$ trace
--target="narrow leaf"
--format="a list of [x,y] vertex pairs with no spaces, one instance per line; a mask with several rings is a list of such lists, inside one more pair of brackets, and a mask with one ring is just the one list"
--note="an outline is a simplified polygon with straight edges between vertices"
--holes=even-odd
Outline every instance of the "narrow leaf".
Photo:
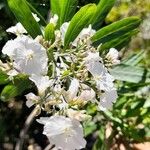
[[115,49],[120,50],[130,42],[132,36],[138,33],[138,31],[137,30],[133,30],[133,31],[127,33],[123,35],[118,37],[118,38],[113,39],[101,45],[100,50],[102,51],[107,50],[113,47],[113,48],[117,48]]
[[17,19],[24,27],[30,35],[34,38],[37,36],[42,34],[40,28],[39,24],[36,21],[32,15],[31,10],[30,10],[26,1],[27,0],[7,0],[8,2],[8,4],[12,12],[13,12]]
[[61,0],[60,11],[61,11],[60,16],[60,25],[59,23],[60,27],[64,22],[66,22],[70,21],[73,16],[75,13],[78,2],[77,0]]
[[93,43],[97,44],[104,43],[105,43],[116,38],[118,38],[123,35],[137,28],[140,24],[141,20],[139,18],[135,17],[129,17],[127,18],[126,18],[111,24],[99,30],[95,33],[91,39],[92,39]]
[[105,18],[115,3],[116,0],[100,0],[97,6],[97,10],[95,16],[93,18],[93,27],[96,29],[98,29],[102,24]]
[[109,70],[112,76],[114,76],[114,78],[121,81],[125,81],[134,83],[145,82],[150,82],[150,72],[147,70],[143,68],[139,67],[135,67],[123,64],[121,64],[119,65],[114,68]]
[[1,96],[0,97],[2,101],[9,101],[10,99],[16,97],[14,96],[18,96],[20,95],[26,90],[31,88],[31,83],[29,79],[24,75],[20,75],[16,77],[15,77],[14,81],[10,84],[5,86],[1,93]]
[[56,14],[60,17],[60,1],[62,0],[50,0],[50,3],[51,11],[53,15]]
[[145,54],[143,50],[141,51],[137,54],[132,55],[132,56],[127,59],[123,61],[124,64],[132,66],[136,66],[144,57],[144,53]]
[[70,43],[71,42],[73,42],[78,35],[84,27],[85,27],[91,23],[91,17],[93,17],[95,13],[96,9],[97,8],[95,4],[89,4],[85,6],[80,9],[74,16],[71,21],[67,31],[65,35],[65,39],[64,44],[66,48]]

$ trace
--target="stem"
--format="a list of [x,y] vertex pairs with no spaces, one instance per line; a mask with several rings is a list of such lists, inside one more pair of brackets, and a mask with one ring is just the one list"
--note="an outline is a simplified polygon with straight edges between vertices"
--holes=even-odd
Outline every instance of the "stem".
[[34,119],[37,114],[38,114],[39,110],[39,106],[36,106],[27,118],[24,125],[23,129],[20,131],[19,138],[16,144],[15,150],[22,150],[23,149],[23,145],[25,140],[25,137]]

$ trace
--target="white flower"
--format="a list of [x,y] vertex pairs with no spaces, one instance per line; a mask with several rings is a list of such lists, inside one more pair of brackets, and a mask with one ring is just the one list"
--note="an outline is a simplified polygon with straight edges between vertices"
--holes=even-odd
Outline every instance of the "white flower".
[[94,90],[88,86],[84,84],[81,84],[82,88],[82,90],[79,96],[78,95],[78,99],[85,100],[83,101],[88,101],[95,102],[95,98],[96,94]]
[[55,144],[55,146],[57,149],[66,150],[73,150],[85,148],[86,144],[86,142],[84,138],[83,137],[83,130],[81,124],[76,120],[72,120],[74,119],[67,118],[63,116],[53,116],[49,118],[47,117],[42,117],[39,119],[37,119],[38,122],[42,124],[44,124],[44,129],[43,134],[47,136],[51,144]]
[[50,23],[53,23],[56,27],[58,19],[58,15],[56,14],[50,19]]
[[32,14],[33,16],[36,21],[39,22],[40,20],[41,19],[37,17],[37,14],[33,13]]
[[113,89],[109,91],[107,91],[100,96],[100,102],[98,103],[100,110],[104,111],[108,109],[111,109],[113,104],[116,100],[118,96],[117,93],[118,92],[114,89]]
[[[82,40],[89,38],[88,41],[90,38],[90,37],[94,35],[96,31],[92,29],[91,25],[90,24],[88,28],[83,28],[83,29],[79,34],[73,42],[72,40],[72,45],[76,47],[79,41]],[[61,28],[60,26],[61,38],[64,45],[64,43],[65,35],[69,26],[70,22],[64,22],[66,23],[62,24]]]
[[[6,32],[9,32],[14,34],[18,36],[22,35],[23,34],[28,32],[26,30],[20,22],[19,21],[16,25],[11,27],[6,30]],[[40,20],[37,16],[37,14],[32,13],[33,16],[38,23]]]
[[[66,93],[66,97],[65,97],[68,103],[69,102],[73,102],[71,101],[76,102],[80,102],[84,104],[88,102],[87,101],[95,102],[95,94],[94,90],[89,87],[89,86],[82,84],[81,85],[79,84],[79,80],[78,80],[74,78],[71,82],[71,83],[67,92]],[[80,94],[79,93],[79,85],[81,86],[82,86]]]
[[119,57],[119,52],[114,48],[110,48],[109,52],[107,53],[106,57],[112,64],[116,64],[115,65],[120,63],[120,60],[118,59]]
[[79,121],[84,121],[89,119],[92,117],[90,115],[84,114],[87,112],[84,110],[79,111],[71,109],[67,109],[67,114],[69,118],[75,119]]
[[29,75],[34,74],[40,75],[44,75],[47,74],[48,66],[47,68],[48,59],[47,55],[46,50],[43,46],[34,40],[26,36],[20,36],[22,37],[17,37],[16,39],[9,41],[6,43],[2,50],[2,53],[8,55],[13,61],[13,65],[16,70],[22,73],[25,73]]
[[99,56],[99,53],[97,52],[95,53],[89,52],[87,58],[86,56],[84,60],[85,64],[85,65],[88,71],[95,77],[96,77],[102,74],[103,72],[106,73],[106,69],[102,63],[100,63],[101,59]]
[[22,34],[27,33],[27,32],[20,22],[18,23],[14,26],[11,27],[6,30],[6,32],[9,32],[14,34],[18,36]]
[[26,106],[30,108],[30,107],[34,105],[34,102],[38,102],[40,99],[40,97],[35,95],[34,93],[30,93],[26,95],[25,96],[27,100],[26,102]]
[[95,81],[96,81],[96,86],[98,89],[99,90],[109,91],[109,90],[113,88],[113,83],[114,79],[108,72],[104,65],[100,62],[101,58],[100,59],[98,51],[97,53],[95,53],[89,52],[87,57],[84,59],[85,63],[85,65],[87,69],[92,75],[93,76]]
[[30,80],[34,82],[37,87],[39,94],[39,95],[43,95],[47,88],[51,86],[52,86],[53,82],[53,80],[50,80],[48,76],[39,76],[34,74],[30,77],[29,78]]
[[71,83],[67,92],[68,94],[68,98],[69,100],[73,100],[77,95],[79,87],[79,80],[78,80],[74,78],[71,82]]
[[101,72],[101,74],[99,76],[95,77],[96,85],[97,89],[107,91],[111,90],[114,86],[114,82],[113,84],[114,79],[109,73]]

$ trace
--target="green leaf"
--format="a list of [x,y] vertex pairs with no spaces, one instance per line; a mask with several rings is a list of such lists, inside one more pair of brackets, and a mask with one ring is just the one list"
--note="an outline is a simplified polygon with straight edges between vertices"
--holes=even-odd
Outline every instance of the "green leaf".
[[97,6],[97,10],[95,16],[93,18],[93,27],[96,29],[98,29],[102,24],[105,18],[113,6],[116,0],[100,0],[100,1]]
[[116,123],[121,125],[122,124],[122,120],[119,118],[113,116],[112,112],[108,111],[101,112],[105,115],[103,116],[105,116],[114,122],[116,122]]
[[29,7],[33,13],[38,14],[36,15],[40,18],[40,22],[43,23],[41,24],[45,26],[47,23],[43,16],[33,7],[30,3],[26,1]]
[[104,144],[104,140],[103,142],[100,138],[97,138],[92,148],[92,150],[106,150],[106,148]]
[[125,81],[134,83],[145,82],[150,82],[150,73],[149,71],[145,69],[140,67],[136,67],[123,64],[121,64],[117,66],[112,69],[109,70],[112,76],[114,76],[114,78],[121,81]]
[[5,84],[9,82],[8,75],[6,73],[1,70],[0,71],[0,85]]
[[86,122],[86,124],[84,126],[84,133],[85,137],[86,137],[91,134],[97,129],[97,125],[93,122]]
[[12,83],[5,86],[1,93],[1,96],[0,97],[2,101],[9,101],[10,99],[16,97],[14,96],[18,96],[20,95],[26,90],[31,88],[31,82],[28,78],[28,77],[24,75],[20,75],[16,77],[15,77],[14,81]]
[[39,24],[38,24],[32,15],[30,8],[29,8],[27,3],[26,0],[7,0],[8,2],[8,4],[12,12],[13,12],[17,19],[24,27],[27,31],[33,38],[37,37],[37,36],[42,34],[42,32],[41,32]]
[[56,14],[60,17],[60,4],[61,0],[50,0],[51,11],[53,15]]
[[60,9],[61,13],[60,11],[60,21],[59,26],[60,26],[65,22],[66,22],[70,21],[73,16],[75,13],[78,2],[77,0],[61,0]]
[[67,48],[70,43],[71,42],[73,42],[78,35],[84,27],[85,27],[91,23],[91,17],[93,17],[95,13],[96,9],[97,8],[95,4],[89,4],[85,6],[80,9],[74,16],[71,21],[67,31],[65,35],[64,45],[66,49],[66,46]]
[[129,17],[124,19],[123,19],[119,21],[113,23],[105,27],[104,27],[96,32],[92,37],[91,40],[92,40],[94,44],[99,45],[97,44],[103,43],[103,44],[110,41],[111,40],[116,39],[114,38],[118,38],[129,32],[130,32],[138,27],[141,21],[138,17]]
[[136,66],[144,57],[144,51],[143,50],[137,54],[135,54],[130,57],[122,62],[123,63],[127,65],[134,66]]
[[44,31],[45,35],[45,40],[50,41],[53,43],[55,39],[55,35],[54,30],[55,32],[55,27],[53,23],[49,23],[45,28],[45,33]]
[[107,143],[103,141],[105,141],[105,134],[106,128],[102,125],[101,124],[99,129],[97,129],[98,131],[98,135],[97,139],[94,144],[92,150],[106,150],[107,149],[106,144]]
[[118,37],[118,38],[113,39],[101,45],[100,50],[101,51],[107,50],[113,47],[113,48],[117,48],[115,49],[120,50],[130,42],[132,36],[136,34],[137,34],[138,31],[137,30],[133,30],[133,31],[127,33],[123,35]]
[[[150,108],[150,99],[147,99],[144,104],[143,107],[144,108]],[[147,86],[147,88],[148,88],[148,87]]]

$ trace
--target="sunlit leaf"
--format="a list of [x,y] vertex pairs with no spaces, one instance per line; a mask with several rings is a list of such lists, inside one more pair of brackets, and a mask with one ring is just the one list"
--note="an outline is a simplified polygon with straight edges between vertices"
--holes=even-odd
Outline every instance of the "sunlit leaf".
[[49,23],[45,28],[45,33],[44,31],[45,35],[45,40],[50,41],[53,43],[55,39],[55,32],[54,34],[55,30],[55,27],[53,23]]
[[24,27],[27,31],[33,38],[37,37],[37,36],[42,34],[40,28],[39,24],[38,24],[34,18],[28,5],[26,1],[27,0],[7,0],[8,2],[8,4],[11,10],[14,14],[17,19]]
[[141,21],[139,18],[135,17],[130,17],[123,19],[119,21],[113,23],[109,25],[104,27],[96,32],[92,37],[91,40],[92,38],[93,43],[99,45],[97,44],[103,43],[101,44],[108,42],[113,39],[118,38],[131,31],[137,28],[139,25]]
[[100,51],[109,50],[107,49],[113,48],[111,47],[118,49],[116,50],[120,50],[124,47],[131,41],[131,37],[139,32],[136,30],[133,31],[129,32],[123,35],[111,40],[107,41],[107,42],[102,44],[100,48]]
[[105,18],[113,6],[116,0],[100,0],[97,6],[97,10],[95,16],[93,18],[93,23],[92,23],[94,28],[98,29],[102,24]]
[[70,21],[73,16],[75,13],[78,2],[77,0],[61,0],[60,9],[60,21],[59,25],[61,26],[64,22],[66,22]]
[[78,35],[84,27],[85,27],[91,23],[91,16],[92,18],[95,13],[96,9],[97,8],[95,4],[89,4],[85,6],[80,9],[74,16],[71,20],[71,21],[66,34],[65,35],[65,39],[64,44],[66,48],[70,43],[71,42],[73,42]]
[[21,95],[24,91],[31,88],[31,83],[29,79],[28,80],[27,76],[23,75],[18,75],[20,76],[15,77],[14,81],[11,83],[5,86],[1,93],[0,98],[2,101],[8,101],[12,99],[10,98],[15,98],[13,97]]
[[150,82],[150,72],[147,70],[143,68],[139,67],[135,67],[123,64],[122,64],[120,65],[119,65],[115,67],[112,69],[110,69],[110,73],[114,76],[115,79],[122,81],[133,82],[133,83],[146,82]]

